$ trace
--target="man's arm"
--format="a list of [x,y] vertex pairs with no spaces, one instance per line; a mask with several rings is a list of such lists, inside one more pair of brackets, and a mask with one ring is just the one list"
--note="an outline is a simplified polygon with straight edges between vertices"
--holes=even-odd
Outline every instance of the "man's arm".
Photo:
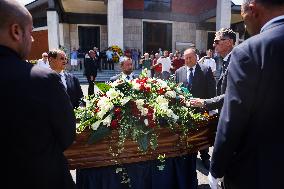
[[72,105],[63,85],[60,81],[60,79],[58,75],[54,74],[50,74],[49,77],[50,83],[49,81],[50,86],[46,89],[51,91],[49,91],[49,113],[51,125],[57,140],[62,151],[63,151],[72,144],[75,138],[76,130],[76,124],[75,117]]
[[227,79],[228,81],[225,95],[224,102],[219,121],[215,141],[211,162],[210,172],[213,177],[218,178],[223,177],[230,163],[235,155],[238,155],[236,150],[240,148],[241,140],[244,140],[245,132],[251,126],[247,123],[251,115],[255,97],[257,92],[258,70],[259,69],[251,59],[252,56],[248,55],[245,50],[244,50],[237,47],[233,50],[230,62]]

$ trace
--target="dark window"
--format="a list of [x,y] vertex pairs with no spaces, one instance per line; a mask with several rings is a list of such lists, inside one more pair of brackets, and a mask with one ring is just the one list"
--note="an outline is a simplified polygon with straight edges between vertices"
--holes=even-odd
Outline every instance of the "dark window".
[[166,12],[171,11],[171,0],[144,0],[144,10],[149,11]]
[[160,48],[163,50],[167,50],[172,51],[172,24],[168,23],[159,23],[147,22],[143,22],[143,48],[144,52],[153,53],[158,52],[159,47]]
[[81,49],[83,52],[87,52],[95,47],[100,47],[100,28],[98,27],[90,27],[80,26],[78,27],[79,37],[79,45]]

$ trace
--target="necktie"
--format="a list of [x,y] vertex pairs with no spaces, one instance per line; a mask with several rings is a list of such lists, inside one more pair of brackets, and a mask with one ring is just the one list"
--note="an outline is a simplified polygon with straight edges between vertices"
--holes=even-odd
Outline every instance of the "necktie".
[[193,68],[191,68],[189,69],[190,73],[188,75],[188,88],[191,89],[193,80]]
[[127,74],[126,80],[129,80],[130,78],[129,74],[128,76]]
[[65,75],[64,77],[64,73],[60,73],[61,79],[62,82],[65,88],[66,89],[67,89],[67,85]]

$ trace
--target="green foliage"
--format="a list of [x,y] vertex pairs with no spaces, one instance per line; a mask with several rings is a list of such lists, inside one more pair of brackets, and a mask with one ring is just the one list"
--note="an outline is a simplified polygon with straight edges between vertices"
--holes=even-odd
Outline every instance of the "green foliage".
[[101,92],[105,93],[112,87],[108,85],[108,84],[96,82],[97,83],[95,83],[98,88],[98,90],[99,88]]

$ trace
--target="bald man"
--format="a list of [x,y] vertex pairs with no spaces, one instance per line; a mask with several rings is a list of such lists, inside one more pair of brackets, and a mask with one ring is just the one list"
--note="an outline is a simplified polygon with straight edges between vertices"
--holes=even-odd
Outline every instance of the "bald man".
[[58,75],[51,70],[42,68],[38,66],[33,66],[25,61],[28,57],[33,39],[31,35],[32,31],[32,17],[26,8],[15,0],[0,0],[0,66],[1,72],[0,76],[1,100],[2,100],[1,127],[0,146],[1,144],[1,185],[6,185],[6,188],[53,189],[69,189],[75,188],[72,178],[68,169],[67,162],[63,154],[64,150],[73,143],[75,135],[75,118],[70,100]]

